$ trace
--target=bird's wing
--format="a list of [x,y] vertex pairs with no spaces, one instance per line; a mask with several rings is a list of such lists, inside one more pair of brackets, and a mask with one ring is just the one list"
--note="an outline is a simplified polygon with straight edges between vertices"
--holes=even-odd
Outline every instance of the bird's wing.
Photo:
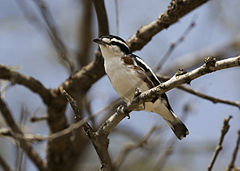
[[126,55],[122,57],[121,58],[122,62],[123,60],[124,65],[128,66],[127,67],[132,69],[137,73],[139,78],[141,78],[142,81],[146,83],[147,87],[150,89],[156,86],[154,84],[151,80],[147,75],[145,71],[142,67],[138,65],[135,59],[135,58],[132,57],[132,55]]
[[[126,65],[130,65],[134,67],[137,71],[138,72],[141,79],[148,85],[149,89],[150,89],[159,85],[160,83],[160,82],[156,75],[148,65],[139,57],[133,54],[129,54],[131,55],[126,55],[123,57],[122,58],[124,62]],[[162,94],[161,95],[161,99],[162,99],[169,110],[173,111],[170,105],[166,94],[164,93]],[[157,99],[157,98],[152,100],[153,104]]]

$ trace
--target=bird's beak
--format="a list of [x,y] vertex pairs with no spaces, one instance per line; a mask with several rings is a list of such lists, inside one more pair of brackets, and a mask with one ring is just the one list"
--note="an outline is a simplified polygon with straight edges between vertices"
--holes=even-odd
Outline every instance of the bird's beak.
[[93,40],[95,43],[100,44],[107,44],[105,42],[98,38],[97,38]]

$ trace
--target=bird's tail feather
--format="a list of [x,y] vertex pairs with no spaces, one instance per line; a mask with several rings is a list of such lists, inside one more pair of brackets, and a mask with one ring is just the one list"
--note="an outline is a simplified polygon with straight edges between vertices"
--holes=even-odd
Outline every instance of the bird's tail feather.
[[148,111],[156,113],[160,115],[161,115],[171,128],[174,133],[180,140],[184,137],[190,133],[182,121],[173,113],[171,109],[167,108],[165,104],[161,103],[161,101],[157,100],[154,104],[149,102],[145,103],[145,110]]
[[180,119],[175,116],[177,115],[173,115],[174,117],[174,119],[172,120],[168,120],[164,118],[174,133],[180,140],[185,137],[189,134],[189,132],[185,125],[184,124]]

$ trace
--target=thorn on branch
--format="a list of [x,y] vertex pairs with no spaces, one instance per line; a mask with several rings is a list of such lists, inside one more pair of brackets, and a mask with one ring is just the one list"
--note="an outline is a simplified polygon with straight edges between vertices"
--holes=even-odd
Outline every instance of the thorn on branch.
[[204,64],[205,63],[207,68],[214,67],[215,67],[216,61],[216,57],[212,56],[208,56],[210,57],[206,57],[204,60]]
[[175,74],[176,77],[182,75],[186,74],[187,72],[187,71],[183,69],[179,69]]
[[[178,69],[178,70],[175,74],[174,76],[177,77],[185,74],[188,72],[184,69]],[[186,77],[185,80],[186,83],[190,85],[191,83],[191,79],[188,77]]]

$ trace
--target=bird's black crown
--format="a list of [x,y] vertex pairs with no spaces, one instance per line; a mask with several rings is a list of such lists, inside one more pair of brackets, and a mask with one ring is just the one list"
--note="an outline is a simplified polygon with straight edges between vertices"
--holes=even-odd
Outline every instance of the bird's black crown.
[[131,52],[125,41],[121,38],[117,36],[113,35],[102,35],[104,36],[100,36],[100,39],[106,38],[110,39],[110,43],[111,45],[115,45],[119,47],[123,53],[124,52],[126,54],[130,54]]

